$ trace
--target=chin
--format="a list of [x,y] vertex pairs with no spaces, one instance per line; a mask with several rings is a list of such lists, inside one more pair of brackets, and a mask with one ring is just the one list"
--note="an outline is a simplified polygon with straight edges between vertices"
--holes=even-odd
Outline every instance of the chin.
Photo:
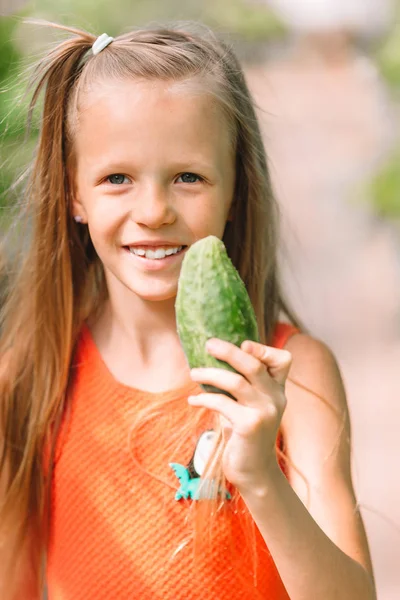
[[160,302],[170,300],[175,298],[177,294],[178,284],[178,277],[172,277],[168,280],[141,277],[136,274],[119,272],[106,269],[106,276],[107,286],[111,295],[122,298],[126,296],[126,293],[144,301],[155,302]]
[[143,300],[151,302],[160,302],[170,300],[175,298],[177,293],[177,288],[175,285],[174,287],[155,289],[138,289],[140,288],[132,289],[131,287],[131,291],[137,296]]

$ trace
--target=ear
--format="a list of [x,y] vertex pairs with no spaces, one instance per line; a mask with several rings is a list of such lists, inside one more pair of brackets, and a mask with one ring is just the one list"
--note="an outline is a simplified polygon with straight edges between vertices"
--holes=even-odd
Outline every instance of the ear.
[[83,223],[87,223],[87,214],[84,206],[82,202],[79,197],[80,196],[75,196],[72,202],[72,215],[75,219],[75,217],[80,217],[80,222]]

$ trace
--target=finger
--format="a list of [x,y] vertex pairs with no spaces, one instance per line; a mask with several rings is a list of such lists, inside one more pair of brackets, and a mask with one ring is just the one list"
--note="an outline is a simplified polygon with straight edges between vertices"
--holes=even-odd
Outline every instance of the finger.
[[272,378],[280,384],[284,385],[289,372],[292,361],[292,356],[290,352],[286,350],[263,345],[253,341],[247,340],[240,345],[243,351],[251,353],[252,356],[264,364]]
[[250,383],[241,375],[225,369],[209,367],[211,368],[198,368],[192,369],[190,373],[193,380],[199,383],[211,385],[222,390],[229,392],[239,403],[244,404],[250,403],[254,393]]
[[188,397],[188,403],[193,406],[201,406],[217,412],[227,421],[231,424],[233,428],[240,427],[244,420],[243,413],[244,407],[233,400],[222,394],[208,393],[203,393]]
[[265,388],[266,380],[270,378],[266,366],[261,362],[256,357],[231,343],[217,338],[210,338],[206,344],[206,350],[215,357],[230,364],[237,372],[241,374],[253,385],[262,382]]

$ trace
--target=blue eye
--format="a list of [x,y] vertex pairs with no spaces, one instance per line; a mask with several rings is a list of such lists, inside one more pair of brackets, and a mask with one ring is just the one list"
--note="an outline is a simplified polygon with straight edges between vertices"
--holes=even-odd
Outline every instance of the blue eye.
[[194,173],[187,172],[182,174],[181,174],[177,180],[182,179],[182,182],[185,183],[194,183],[197,181],[202,181],[202,178]]
[[127,179],[125,175],[121,174],[113,174],[107,177],[107,181],[108,181],[113,184],[120,185],[124,183],[125,183],[124,179]]

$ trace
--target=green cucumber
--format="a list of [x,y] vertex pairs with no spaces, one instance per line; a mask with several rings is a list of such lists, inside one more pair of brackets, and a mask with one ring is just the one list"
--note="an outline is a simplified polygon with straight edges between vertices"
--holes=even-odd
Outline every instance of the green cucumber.
[[[244,283],[229,257],[223,242],[215,236],[208,236],[196,242],[187,250],[182,263],[175,306],[178,335],[190,368],[207,367],[215,367],[237,372],[234,368],[226,362],[216,359],[207,352],[205,346],[207,340],[214,337],[230,342],[239,347],[244,340],[260,341],[255,313]],[[205,391],[223,393],[231,397],[229,393],[206,384],[200,384]]]

